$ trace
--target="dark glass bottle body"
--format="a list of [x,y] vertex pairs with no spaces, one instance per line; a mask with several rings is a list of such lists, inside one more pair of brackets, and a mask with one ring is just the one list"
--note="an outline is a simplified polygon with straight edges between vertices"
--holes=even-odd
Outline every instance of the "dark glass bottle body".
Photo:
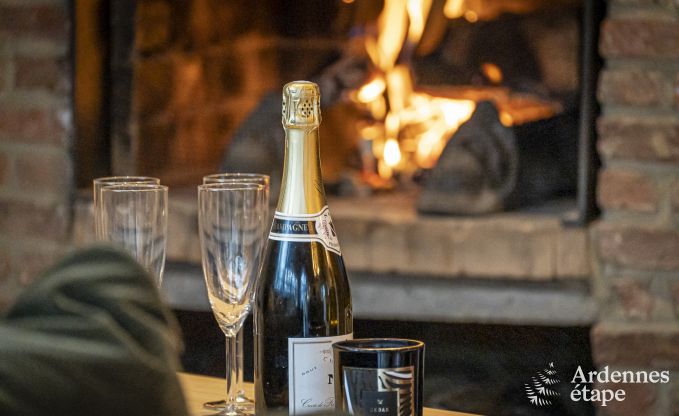
[[339,255],[328,251],[318,242],[295,242],[270,240],[265,257],[265,265],[258,288],[255,317],[257,330],[255,336],[256,350],[256,400],[257,414],[277,412],[287,414],[289,409],[289,397],[288,338],[331,337],[353,333],[353,327],[350,292],[342,259]]

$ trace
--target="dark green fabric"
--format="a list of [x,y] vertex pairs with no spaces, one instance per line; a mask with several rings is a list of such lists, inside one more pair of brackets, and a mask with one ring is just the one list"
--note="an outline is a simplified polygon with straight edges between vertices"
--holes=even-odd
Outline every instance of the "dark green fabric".
[[141,267],[126,255],[109,248],[98,247],[74,253],[47,272],[22,294],[8,314],[0,320],[0,415],[187,415],[186,406],[177,377],[179,340],[177,323],[164,306],[154,283]]

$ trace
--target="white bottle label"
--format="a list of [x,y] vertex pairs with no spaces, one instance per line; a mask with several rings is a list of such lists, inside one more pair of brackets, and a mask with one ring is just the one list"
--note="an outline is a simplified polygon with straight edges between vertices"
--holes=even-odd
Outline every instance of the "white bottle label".
[[317,213],[311,214],[290,215],[276,212],[269,236],[269,239],[282,241],[305,242],[309,242],[313,241],[321,243],[326,249],[339,255],[341,255],[340,247],[335,229],[331,219],[328,207],[324,206],[322,210]]
[[318,413],[334,411],[335,405],[333,352],[332,344],[336,342],[353,339],[353,333],[349,334],[331,337],[301,338],[288,338],[289,388],[289,415],[298,415]]

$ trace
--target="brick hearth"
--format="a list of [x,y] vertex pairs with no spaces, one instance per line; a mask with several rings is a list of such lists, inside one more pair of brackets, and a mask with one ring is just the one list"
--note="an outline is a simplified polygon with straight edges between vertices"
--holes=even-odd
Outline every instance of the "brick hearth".
[[[415,196],[396,194],[366,199],[356,198],[330,198],[329,202],[335,225],[340,236],[343,253],[348,269],[353,272],[370,273],[419,275],[450,279],[462,278],[511,280],[540,282],[560,280],[588,280],[590,275],[586,229],[565,227],[556,215],[536,213],[506,213],[478,218],[421,216],[415,212]],[[195,192],[191,190],[171,192],[168,246],[169,261],[200,263]],[[76,243],[80,244],[92,241],[90,195],[86,194],[76,213]]]
[[[590,254],[586,229],[565,227],[554,212],[505,213],[482,217],[441,217],[416,215],[414,195],[394,194],[365,199],[330,198],[329,202],[352,283],[355,315],[361,318],[417,320],[444,322],[457,322],[565,325],[588,325],[594,322],[597,307],[590,290]],[[195,191],[175,189],[170,194],[170,211],[168,238],[168,268],[164,285],[169,300],[180,309],[209,310],[200,264]],[[76,207],[75,244],[85,244],[93,240],[90,194],[85,192]]]

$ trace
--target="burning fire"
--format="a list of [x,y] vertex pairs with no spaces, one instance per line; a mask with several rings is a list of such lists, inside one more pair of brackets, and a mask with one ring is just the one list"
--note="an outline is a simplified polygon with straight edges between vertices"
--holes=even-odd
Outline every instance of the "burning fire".
[[[432,7],[433,0],[385,0],[384,7],[377,21],[375,33],[366,37],[365,42],[366,51],[376,69],[370,80],[352,93],[352,99],[370,115],[369,120],[359,124],[359,133],[364,141],[362,148],[369,148],[373,155],[366,152],[362,155],[369,182],[390,180],[396,173],[408,178],[419,169],[432,168],[440,156],[447,142],[461,125],[470,118],[476,107],[476,101],[491,100],[497,105],[502,125],[509,126],[552,116],[561,110],[560,104],[543,100],[535,96],[512,92],[501,86],[504,76],[500,67],[493,63],[483,63],[479,69],[490,85],[481,87],[466,86],[450,92],[449,96],[442,96],[442,89],[436,92],[417,90],[414,85],[410,65],[411,58],[423,34],[426,22]],[[472,23],[478,20],[485,9],[481,5],[481,0],[446,0],[442,11],[447,18],[463,18]],[[379,178],[369,175],[375,172],[379,173]]]
[[472,23],[478,21],[478,15],[473,9],[469,7],[469,2],[473,2],[478,3],[478,0],[447,0],[444,6],[444,14],[447,18],[452,19],[463,17],[468,21]]
[[[469,119],[475,108],[475,102],[471,100],[459,100],[435,96],[414,90],[409,63],[410,55],[420,41],[432,4],[432,0],[387,0],[377,22],[377,35],[366,37],[366,51],[378,71],[371,80],[358,89],[354,95],[354,100],[366,108],[375,122],[361,127],[360,136],[372,143],[372,151],[377,161],[377,171],[382,178],[389,179],[396,172],[413,173],[416,169],[433,167],[448,139],[462,123]],[[457,5],[462,8],[464,1],[449,0],[446,6],[446,14]]]

